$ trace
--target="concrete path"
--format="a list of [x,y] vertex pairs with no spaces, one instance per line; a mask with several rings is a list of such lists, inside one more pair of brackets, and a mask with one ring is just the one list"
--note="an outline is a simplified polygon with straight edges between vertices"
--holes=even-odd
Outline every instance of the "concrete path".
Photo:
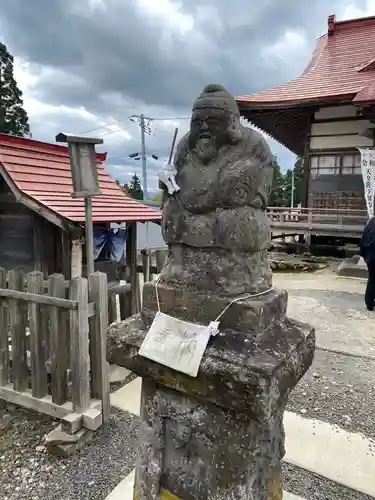
[[[285,426],[287,454],[285,460],[292,464],[325,477],[352,489],[375,497],[375,477],[373,473],[375,469],[375,443],[358,433],[349,433],[338,427],[316,420],[306,419],[294,413],[286,412],[284,422]],[[141,379],[137,378],[111,395],[111,399],[116,407],[139,416],[140,402]],[[127,491],[132,496],[132,476],[128,476],[111,494],[107,500],[126,500]],[[293,500],[293,496],[284,495],[286,499]]]
[[[331,351],[337,351],[356,356],[366,356],[375,359],[375,336],[373,330],[375,314],[366,311],[363,298],[365,287],[365,281],[339,278],[330,270],[312,274],[274,274],[274,282],[277,287],[287,289],[289,293],[288,316],[304,321],[308,321],[316,327],[318,347]],[[328,423],[302,417],[296,413],[286,412],[284,421],[285,425],[287,454],[284,461],[356,491],[375,498],[375,477],[373,473],[375,469],[375,443],[359,433],[351,433]],[[137,378],[111,395],[111,405],[139,416],[141,383],[141,379]],[[105,500],[133,500],[134,471],[119,484]],[[283,500],[305,500],[298,496],[285,492]]]
[[365,280],[356,280],[339,278],[330,269],[318,273],[310,274],[277,274],[273,276],[274,284],[279,288],[284,288],[289,292],[288,311],[288,316],[303,321],[307,319],[316,328],[317,346],[324,349],[336,351],[352,355],[369,357],[375,360],[375,336],[373,332],[375,312],[368,312],[364,305]]

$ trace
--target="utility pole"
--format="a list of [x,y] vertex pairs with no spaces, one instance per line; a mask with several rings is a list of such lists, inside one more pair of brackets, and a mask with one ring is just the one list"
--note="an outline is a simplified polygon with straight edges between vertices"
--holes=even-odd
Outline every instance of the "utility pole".
[[291,195],[291,208],[295,207],[294,206],[294,199],[295,181],[295,174],[294,169],[293,167],[292,174],[292,178]]
[[141,151],[142,167],[143,181],[143,185],[144,199],[146,200],[148,199],[147,178],[146,154],[145,133],[145,119],[144,114],[140,115],[141,138]]
[[148,199],[147,176],[147,167],[146,160],[147,162],[146,153],[146,142],[145,137],[146,133],[151,134],[150,123],[152,119],[144,116],[144,114],[139,115],[132,115],[130,118],[131,121],[138,121],[141,131],[141,153],[140,157],[142,161],[142,167],[143,187],[144,199],[146,200]]

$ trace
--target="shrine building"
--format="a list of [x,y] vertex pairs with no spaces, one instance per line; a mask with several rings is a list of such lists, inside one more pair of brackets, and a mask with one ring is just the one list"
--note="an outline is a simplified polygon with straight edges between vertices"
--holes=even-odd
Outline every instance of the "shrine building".
[[365,210],[364,191],[358,147],[374,146],[375,114],[375,16],[353,20],[337,21],[334,15],[328,17],[328,32],[318,39],[312,57],[302,75],[295,79],[268,90],[236,98],[242,116],[296,154],[304,157],[305,163],[308,167],[305,171],[305,190],[303,206],[315,209],[335,209]]

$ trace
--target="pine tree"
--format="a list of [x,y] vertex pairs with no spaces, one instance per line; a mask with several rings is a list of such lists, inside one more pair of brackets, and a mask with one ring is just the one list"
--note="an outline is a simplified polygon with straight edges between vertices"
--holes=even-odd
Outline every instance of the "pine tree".
[[276,156],[273,154],[273,160],[272,164],[273,168],[273,182],[269,202],[269,206],[276,207],[285,206],[284,194],[285,186],[284,177],[282,173]]
[[30,136],[30,132],[27,113],[23,108],[22,92],[20,90],[14,77],[14,61],[13,57],[8,51],[6,46],[0,42],[0,132],[23,137]]
[[142,200],[144,199],[144,195],[140,180],[136,174],[134,174],[132,178],[128,187],[129,193],[132,197],[138,200]]

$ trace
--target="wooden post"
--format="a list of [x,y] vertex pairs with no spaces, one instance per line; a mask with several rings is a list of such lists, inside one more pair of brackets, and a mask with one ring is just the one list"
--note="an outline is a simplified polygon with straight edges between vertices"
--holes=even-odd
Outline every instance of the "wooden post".
[[93,232],[92,209],[92,200],[90,196],[86,196],[85,199],[85,228],[86,250],[86,256],[87,276],[94,272],[94,265],[93,242]]
[[136,272],[137,264],[137,227],[136,223],[128,223],[127,226],[126,253],[126,281],[131,284],[131,291],[127,295],[127,317],[129,317],[137,312],[137,275],[136,277],[137,271]]
[[103,423],[108,421],[110,416],[109,379],[107,356],[107,342],[106,342],[108,322],[108,289],[107,276],[105,273],[97,272],[89,275],[88,279],[89,291],[89,301],[95,303],[95,315],[89,320],[90,334],[90,350],[91,372],[92,397],[102,401],[102,415]]
[[72,240],[71,253],[71,278],[80,277],[82,276],[82,238],[80,237]]
[[113,322],[117,321],[117,310],[116,295],[112,293],[108,299],[107,305],[108,311],[107,317],[108,321],[108,324],[112,324]]
[[[67,372],[69,365],[69,327],[67,319],[67,311],[55,306],[49,306],[50,337],[51,380],[52,384],[52,402],[61,405],[65,403],[68,399]],[[64,276],[60,274],[49,275],[48,284],[48,292],[50,296],[55,297],[65,298]]]
[[[8,328],[8,320],[7,309],[5,306],[4,301],[1,301],[0,304],[0,386],[7,385],[9,380],[9,351]],[[0,267],[0,288],[6,288],[6,270]]]
[[[40,305],[34,302],[30,301],[28,304],[29,325],[30,337],[31,367],[31,377],[32,397],[41,398],[48,394],[46,360],[46,351],[45,347],[46,333],[43,327]],[[43,273],[39,271],[34,271],[27,274],[27,289],[28,293],[44,295],[44,284]]]
[[72,388],[72,396],[73,410],[77,413],[83,413],[89,408],[90,394],[90,386],[89,377],[90,373],[89,348],[88,304],[88,290],[87,279],[78,277],[71,280],[70,289],[70,299],[78,302],[78,309],[74,310],[70,310],[70,357]]
[[[9,315],[11,335],[12,351],[12,364],[13,386],[15,391],[23,392],[28,388],[28,374],[26,348],[26,323],[25,304],[15,299],[9,299]],[[24,275],[23,271],[14,269],[9,271],[8,280],[8,285],[9,289],[20,291],[24,292]]]
[[144,283],[149,282],[150,280],[150,269],[151,255],[149,250],[145,248],[142,252],[142,257],[143,275]]
[[156,263],[158,274],[162,270],[165,264],[166,258],[166,251],[164,250],[157,250],[156,253]]

